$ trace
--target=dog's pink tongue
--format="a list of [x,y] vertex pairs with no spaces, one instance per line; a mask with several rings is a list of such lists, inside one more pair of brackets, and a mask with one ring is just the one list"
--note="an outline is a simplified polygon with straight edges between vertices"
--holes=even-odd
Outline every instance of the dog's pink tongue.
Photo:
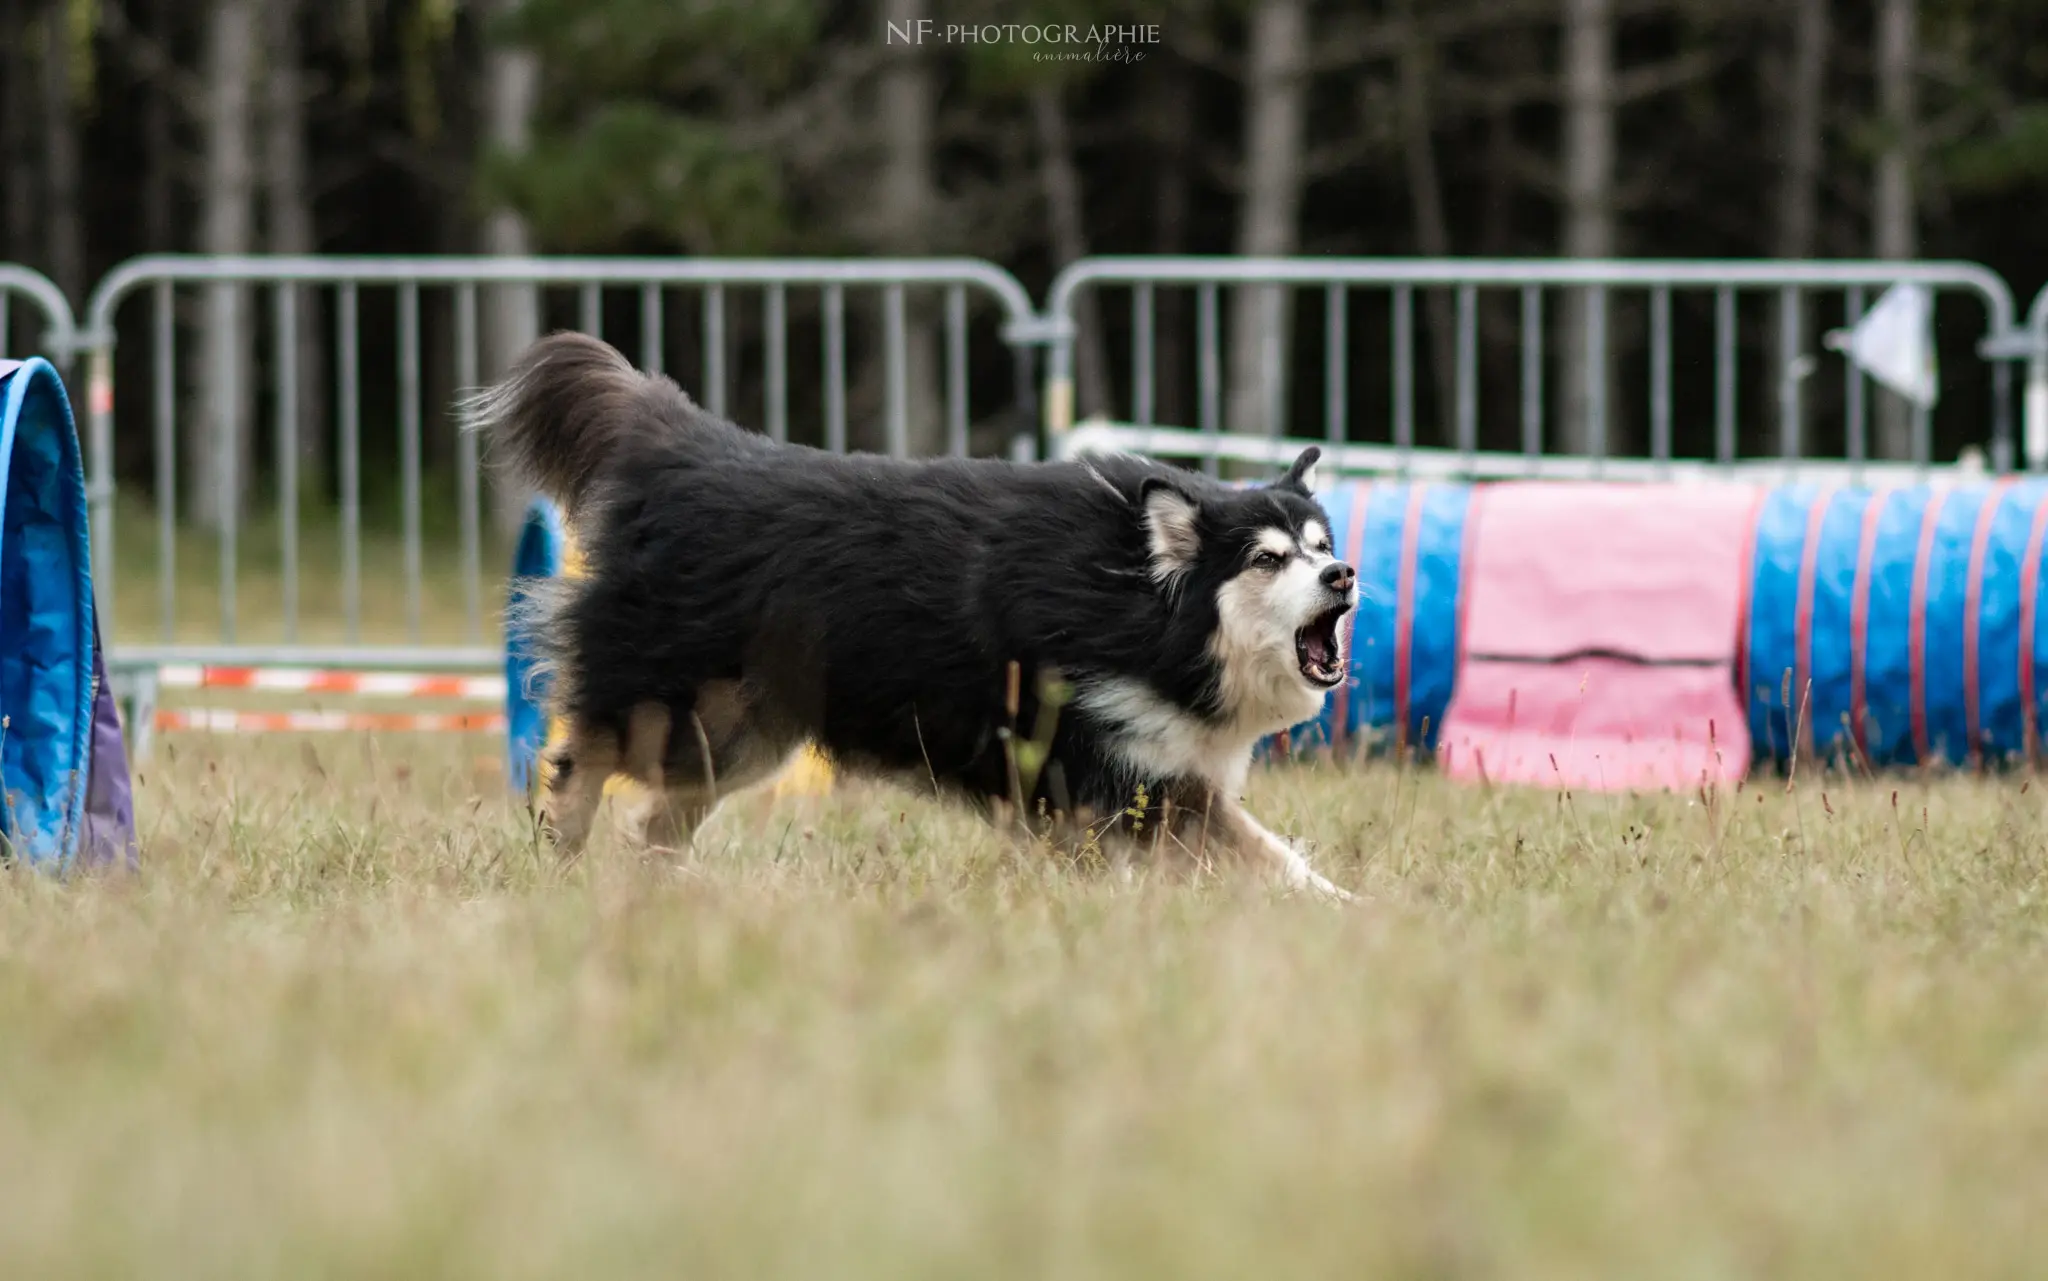
[[1312,629],[1305,638],[1304,649],[1309,661],[1319,667],[1328,668],[1332,657],[1329,646],[1323,634],[1318,630]]

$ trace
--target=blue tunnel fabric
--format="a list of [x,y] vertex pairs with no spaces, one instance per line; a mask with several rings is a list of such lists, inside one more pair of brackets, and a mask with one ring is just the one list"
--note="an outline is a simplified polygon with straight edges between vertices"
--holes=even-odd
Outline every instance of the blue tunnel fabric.
[[[1431,753],[1450,698],[1456,669],[1462,556],[1472,489],[1471,485],[1345,482],[1318,496],[1330,519],[1338,556],[1351,562],[1360,574],[1359,604],[1351,619],[1350,670],[1345,684],[1328,696],[1318,717],[1276,737],[1292,755],[1334,749],[1346,753],[1387,751],[1400,744]],[[1399,659],[1404,621],[1408,656],[1405,724],[1402,717]],[[1402,575],[1412,575],[1409,618],[1401,618]],[[1275,742],[1269,739],[1258,754],[1271,755]]]
[[[1873,765],[1910,761],[1912,712],[1911,685],[1911,597],[1919,535],[1930,496],[1926,491],[1907,490],[1883,495],[1868,572],[1868,621],[1863,645],[1866,755]],[[1851,637],[1843,637],[1835,642],[1853,648]]]
[[0,717],[0,784],[6,799],[0,822],[11,854],[32,863],[65,865],[76,851],[88,789],[96,655],[85,486],[75,427],[60,377],[46,361],[35,359],[16,365],[0,365]]
[[[2023,601],[2039,601],[2040,565],[2032,585],[2022,581],[2027,548],[2048,493],[2048,482],[1907,488],[1883,492],[1791,486],[1772,491],[1763,507],[1756,536],[1747,654],[1749,727],[1759,760],[1788,761],[1803,704],[1808,747],[1823,760],[1862,760],[1872,767],[2012,762],[2026,753],[2027,710],[2023,705],[2021,662],[2027,660],[2039,724],[2042,673],[2048,656],[2036,607],[2034,635],[2021,636]],[[1800,636],[1802,574],[1811,573],[1807,635]],[[1861,665],[1863,744],[1856,747],[1856,671]]]
[[1789,691],[1796,667],[1794,631],[1799,578],[1810,508],[1820,495],[1810,485],[1775,489],[1762,504],[1755,533],[1748,636],[1749,730],[1756,757],[1788,758],[1796,696]]
[[522,608],[529,596],[529,580],[557,577],[562,571],[567,543],[565,525],[558,508],[546,498],[536,498],[529,506],[516,546],[507,606],[506,691],[509,777],[516,794],[529,795],[534,781],[534,765],[547,737],[547,720],[544,708],[547,691],[545,676],[538,670],[531,637],[521,628]]
[[1411,637],[1408,741],[1433,754],[1453,689],[1459,642],[1459,608],[1462,555],[1472,491],[1468,485],[1430,485],[1425,491],[1413,568],[1416,577]]

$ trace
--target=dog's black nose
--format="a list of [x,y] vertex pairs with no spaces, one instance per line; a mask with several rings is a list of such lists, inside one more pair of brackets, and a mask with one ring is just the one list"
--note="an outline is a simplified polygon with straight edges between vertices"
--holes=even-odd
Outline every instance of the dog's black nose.
[[1355,582],[1356,574],[1353,568],[1345,563],[1338,561],[1327,565],[1320,573],[1320,583],[1331,590],[1340,593],[1348,592]]

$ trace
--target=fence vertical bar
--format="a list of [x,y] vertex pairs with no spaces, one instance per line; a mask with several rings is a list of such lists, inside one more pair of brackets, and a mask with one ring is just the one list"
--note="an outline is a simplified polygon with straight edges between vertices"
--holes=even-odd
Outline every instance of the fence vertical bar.
[[1155,320],[1153,287],[1148,281],[1134,286],[1132,300],[1133,355],[1132,364],[1135,423],[1146,426],[1153,425],[1155,412],[1154,325]]
[[342,589],[346,638],[351,644],[360,640],[360,540],[361,536],[360,411],[358,292],[354,282],[345,282],[338,288],[337,309],[337,383],[341,417],[339,447],[342,538]]
[[[1844,359],[1846,425],[1845,432],[1845,453],[1852,466],[1852,483],[1861,483],[1861,465],[1867,458],[1867,419],[1865,379],[1861,367],[1852,359]],[[1848,287],[1845,296],[1845,326],[1852,329],[1862,317],[1865,305],[1864,287],[1857,285]]]
[[1672,440],[1671,331],[1671,294],[1668,287],[1658,286],[1651,293],[1651,430],[1652,457],[1660,464],[1668,464],[1671,458]]
[[579,297],[579,328],[590,337],[603,338],[601,285],[592,281],[581,286]]
[[1478,447],[1478,381],[1476,287],[1468,284],[1459,287],[1456,296],[1456,405],[1458,446],[1469,464]]
[[274,289],[274,343],[277,366],[274,394],[276,426],[279,499],[281,517],[282,603],[284,640],[289,643],[297,640],[299,568],[298,443],[298,289],[292,282],[279,282]]
[[[159,551],[159,589],[162,639],[169,643],[175,636],[177,478],[174,285],[166,279],[154,285],[154,413]],[[99,547],[99,556],[106,557],[106,548]]]
[[1524,454],[1533,458],[1541,455],[1543,447],[1543,423],[1545,404],[1542,316],[1542,290],[1536,286],[1524,286],[1521,290],[1521,341],[1522,445]]
[[1347,321],[1348,290],[1342,283],[1334,283],[1326,287],[1325,298],[1325,436],[1331,443],[1343,443],[1348,437],[1348,353]]
[[1911,424],[1913,463],[1923,470],[1931,463],[1931,416],[1929,408],[1923,404],[1914,403],[1912,407]]
[[399,289],[399,408],[406,633],[409,641],[417,643],[421,632],[422,589],[421,452],[421,386],[419,292],[416,283],[406,282]]
[[665,373],[663,299],[661,287],[653,282],[640,286],[641,368],[651,374]]
[[1283,309],[1291,301],[1292,293],[1280,285],[1260,287],[1257,294],[1262,325],[1260,336],[1260,409],[1265,436],[1275,440],[1283,434],[1285,388],[1283,375],[1281,342]]
[[825,291],[825,401],[826,415],[825,434],[826,448],[835,453],[845,453],[847,449],[844,296],[843,286],[835,282],[827,285]]
[[1803,453],[1801,399],[1800,356],[1803,343],[1801,295],[1797,287],[1785,286],[1779,291],[1779,421],[1781,456],[1788,460],[1798,460]]
[[907,395],[907,356],[905,294],[902,284],[890,284],[884,289],[885,351],[885,417],[888,453],[891,457],[903,458],[909,455],[909,433]]
[[1996,474],[2005,475],[2013,470],[2015,462],[2012,415],[2012,364],[2005,360],[1995,360],[1993,364],[1993,414],[1992,466]]
[[1585,369],[1592,455],[1597,465],[1608,456],[1607,352],[1608,334],[1608,291],[1603,285],[1589,290],[1586,317],[1586,338]]
[[[474,431],[460,430],[456,434],[459,520],[464,587],[465,635],[472,644],[481,640],[481,529],[478,443]],[[478,385],[479,371],[477,290],[475,284],[465,282],[456,288],[454,353],[456,385],[465,391]]]
[[[1204,282],[1198,289],[1197,310],[1199,378],[1199,415],[1201,432],[1213,438],[1220,433],[1221,408],[1220,403],[1221,374],[1220,365],[1217,285]],[[1203,460],[1203,469],[1210,476],[1218,475],[1219,468],[1214,455]]]
[[726,318],[724,287],[718,283],[706,287],[703,298],[704,342],[704,369],[706,406],[714,416],[727,417],[727,371]]
[[967,310],[964,287],[956,284],[947,287],[945,304],[947,377],[947,450],[950,457],[963,458],[969,455],[968,422]]
[[1716,382],[1715,413],[1717,462],[1733,463],[1736,452],[1735,412],[1737,391],[1735,294],[1730,286],[1716,288],[1716,353],[1715,366]]
[[1403,284],[1395,287],[1392,294],[1393,390],[1394,442],[1402,455],[1400,465],[1405,473],[1409,461],[1407,456],[1414,444],[1413,329],[1413,291],[1411,286]]
[[767,431],[771,438],[784,443],[788,437],[787,325],[785,287],[779,283],[768,286],[765,300],[766,354],[766,403]]
[[[240,363],[248,354],[238,343],[222,342],[218,347],[217,365],[208,373],[221,391],[216,400],[222,417],[213,424],[215,453],[213,461],[221,524],[218,543],[220,580],[219,593],[223,641],[233,642],[236,629],[239,524],[242,504],[239,450],[242,442],[242,398],[233,391],[240,386]],[[223,319],[229,334],[242,334],[246,290],[237,284],[213,285],[224,302]]]

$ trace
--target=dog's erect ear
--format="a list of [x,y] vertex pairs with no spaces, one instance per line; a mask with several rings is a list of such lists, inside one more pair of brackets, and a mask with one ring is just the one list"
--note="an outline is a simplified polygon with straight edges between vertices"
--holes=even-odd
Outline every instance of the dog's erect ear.
[[1150,571],[1156,582],[1169,583],[1194,565],[1200,551],[1199,508],[1196,501],[1169,480],[1153,476],[1142,484],[1139,500],[1147,532]]
[[1320,457],[1320,447],[1308,446],[1298,457],[1280,481],[1276,482],[1276,486],[1295,489],[1305,494],[1311,493],[1315,482],[1315,467]]

